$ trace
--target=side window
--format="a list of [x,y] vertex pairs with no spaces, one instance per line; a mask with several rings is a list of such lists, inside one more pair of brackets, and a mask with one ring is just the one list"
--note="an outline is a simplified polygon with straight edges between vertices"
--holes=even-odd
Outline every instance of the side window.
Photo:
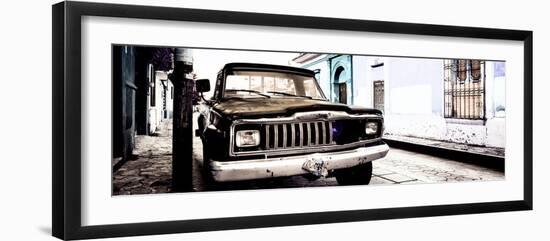
[[316,98],[320,97],[319,93],[317,92],[317,88],[315,84],[313,79],[307,79],[303,81],[305,96],[311,96]]
[[223,74],[223,73],[224,72],[220,71],[217,76],[216,80],[215,91],[214,89],[213,99],[218,99],[219,93],[220,95],[219,90],[221,89],[220,86],[222,82]]

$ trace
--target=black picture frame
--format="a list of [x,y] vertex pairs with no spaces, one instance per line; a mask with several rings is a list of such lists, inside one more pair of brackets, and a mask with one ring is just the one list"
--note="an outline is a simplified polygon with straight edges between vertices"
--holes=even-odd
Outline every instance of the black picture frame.
[[[53,78],[53,118],[52,123],[53,161],[52,230],[53,236],[63,239],[80,239],[159,234],[268,227],[390,219],[526,210],[532,210],[533,199],[532,178],[532,111],[533,57],[532,31],[466,27],[344,19],[208,10],[80,2],[61,2],[53,5],[53,42],[52,46]],[[318,29],[359,31],[434,36],[442,36],[524,41],[524,154],[524,190],[523,199],[498,202],[471,203],[414,207],[374,209],[274,215],[154,222],[141,222],[136,219],[136,223],[92,226],[82,226],[81,221],[81,97],[81,20],[82,16],[94,16],[183,21],[305,28]]]

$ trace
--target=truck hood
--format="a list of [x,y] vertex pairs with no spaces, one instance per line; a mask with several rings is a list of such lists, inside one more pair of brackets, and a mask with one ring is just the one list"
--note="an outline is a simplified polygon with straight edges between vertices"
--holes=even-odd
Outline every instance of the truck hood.
[[245,98],[241,99],[228,99],[217,103],[212,107],[219,113],[233,119],[242,118],[269,117],[273,117],[290,116],[297,112],[326,110],[337,111],[344,111],[350,114],[365,114],[365,113],[382,115],[381,111],[376,109],[348,105],[321,100],[308,99],[302,98]]

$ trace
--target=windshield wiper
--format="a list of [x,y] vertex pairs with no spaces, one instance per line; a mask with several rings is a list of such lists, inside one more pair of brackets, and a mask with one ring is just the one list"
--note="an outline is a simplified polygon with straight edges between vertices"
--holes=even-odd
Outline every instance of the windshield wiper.
[[284,92],[272,91],[267,91],[267,93],[279,94],[282,95],[296,97],[300,97],[304,98],[313,99],[311,96],[297,95]]
[[239,91],[252,93],[263,96],[269,98],[271,98],[271,96],[264,94],[261,92],[255,90],[243,89],[227,89],[224,91]]

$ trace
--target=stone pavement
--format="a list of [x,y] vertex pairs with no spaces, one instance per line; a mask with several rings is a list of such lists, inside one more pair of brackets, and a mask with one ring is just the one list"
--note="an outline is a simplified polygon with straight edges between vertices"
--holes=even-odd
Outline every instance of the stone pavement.
[[[370,185],[410,184],[469,181],[485,181],[504,180],[504,173],[470,164],[394,148],[391,148],[385,159],[373,161],[373,175]],[[170,192],[171,174],[171,130],[172,126],[171,121],[165,121],[160,131],[156,136],[137,136],[135,152],[136,159],[125,162],[113,175],[113,195],[160,193]],[[334,186],[338,185],[335,178],[323,178],[315,180],[309,180],[301,176],[235,183],[225,187],[230,190],[279,188],[326,186]],[[202,144],[198,137],[194,137],[193,156],[194,171],[193,184],[195,191],[203,191],[207,189],[204,184],[201,170],[202,166]]]
[[113,175],[113,195],[130,194],[163,193],[170,192],[171,177],[172,147],[172,121],[164,121],[158,131],[154,136],[142,135],[136,136],[136,145],[133,153],[135,158],[124,163]]
[[486,155],[504,158],[505,154],[505,149],[496,147],[489,147],[472,145],[455,143],[421,138],[405,136],[389,135],[387,134],[382,137],[386,139],[404,142],[411,143],[419,145],[432,146],[447,149],[468,152],[477,154]]
[[470,164],[412,152],[395,148],[391,148],[389,153],[384,159],[373,162],[373,177],[370,184],[401,184],[424,183],[452,182],[469,181],[487,181],[504,180],[504,173]]

